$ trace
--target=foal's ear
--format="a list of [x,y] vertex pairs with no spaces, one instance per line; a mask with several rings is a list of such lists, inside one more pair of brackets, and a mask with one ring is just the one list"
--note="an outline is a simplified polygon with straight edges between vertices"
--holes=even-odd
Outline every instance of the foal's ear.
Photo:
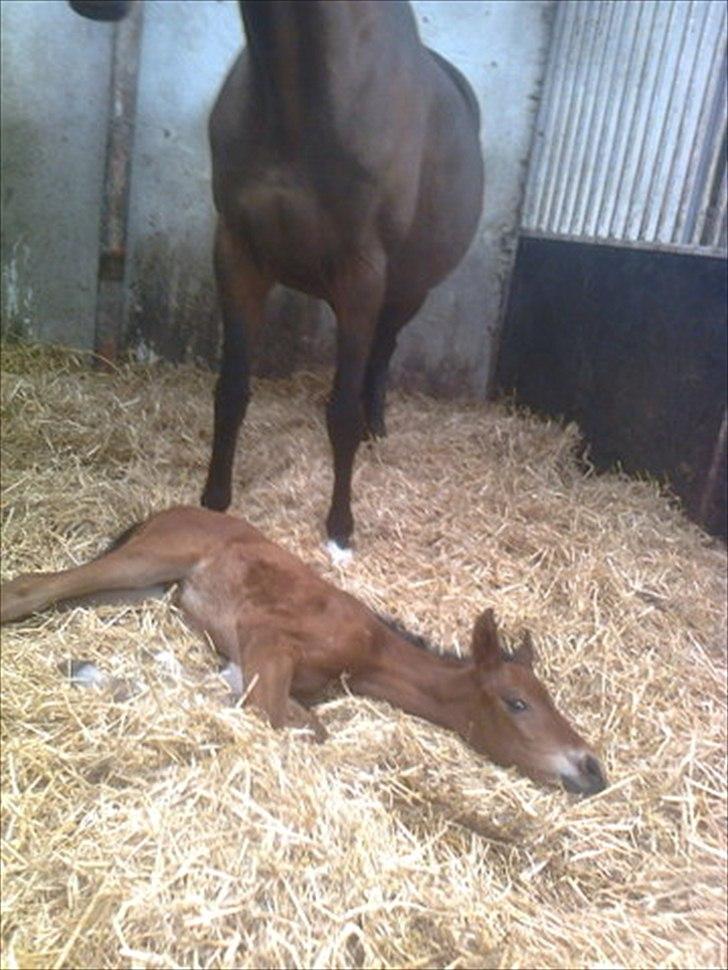
[[530,632],[526,631],[523,636],[521,643],[517,649],[513,654],[513,659],[532,670],[536,657],[535,649]]
[[483,667],[492,667],[502,662],[503,657],[493,610],[488,608],[478,617],[474,625],[472,637],[471,653],[476,664]]

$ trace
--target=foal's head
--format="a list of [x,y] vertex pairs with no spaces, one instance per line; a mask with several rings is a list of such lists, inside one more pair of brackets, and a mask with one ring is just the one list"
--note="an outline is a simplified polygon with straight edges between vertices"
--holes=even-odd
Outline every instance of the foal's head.
[[517,766],[525,773],[539,780],[561,781],[568,790],[588,795],[604,790],[607,783],[603,770],[593,751],[556,709],[546,689],[533,673],[534,649],[528,635],[516,652],[509,655],[502,650],[492,610],[486,610],[476,621],[472,638],[473,672],[478,688],[478,700],[472,710],[469,740],[472,746],[498,764]]

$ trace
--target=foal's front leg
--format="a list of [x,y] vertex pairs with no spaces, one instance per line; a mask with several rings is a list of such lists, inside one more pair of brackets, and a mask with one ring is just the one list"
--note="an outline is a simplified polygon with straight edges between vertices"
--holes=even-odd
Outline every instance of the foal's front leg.
[[291,727],[302,728],[312,733],[314,741],[323,742],[327,736],[326,729],[314,713],[305,708],[290,696],[295,664],[291,648],[275,630],[259,626],[256,630],[239,632],[241,665],[245,683],[251,685],[245,702],[263,713],[273,728]]

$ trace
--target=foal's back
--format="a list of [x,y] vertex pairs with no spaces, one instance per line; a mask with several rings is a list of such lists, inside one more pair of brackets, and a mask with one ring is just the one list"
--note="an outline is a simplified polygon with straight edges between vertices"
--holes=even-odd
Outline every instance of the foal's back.
[[193,627],[208,633],[221,653],[238,664],[247,642],[257,635],[268,637],[272,646],[283,646],[290,652],[296,671],[296,691],[305,692],[321,689],[328,680],[346,670],[353,671],[369,665],[387,634],[386,628],[365,605],[319,576],[314,570],[242,519],[195,507],[184,506],[162,512],[141,525],[125,543],[125,553],[172,558],[179,564],[179,606]]

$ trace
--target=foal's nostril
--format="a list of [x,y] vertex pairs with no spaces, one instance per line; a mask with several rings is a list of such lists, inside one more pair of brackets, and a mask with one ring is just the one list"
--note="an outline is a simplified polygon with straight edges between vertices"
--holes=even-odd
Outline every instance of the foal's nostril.
[[586,755],[582,760],[580,766],[582,778],[581,783],[585,794],[594,794],[604,790],[607,786],[607,781],[600,762],[593,755]]
[[602,778],[602,770],[598,761],[592,755],[588,755],[584,758],[582,766],[583,770],[587,775],[595,778],[598,777]]

